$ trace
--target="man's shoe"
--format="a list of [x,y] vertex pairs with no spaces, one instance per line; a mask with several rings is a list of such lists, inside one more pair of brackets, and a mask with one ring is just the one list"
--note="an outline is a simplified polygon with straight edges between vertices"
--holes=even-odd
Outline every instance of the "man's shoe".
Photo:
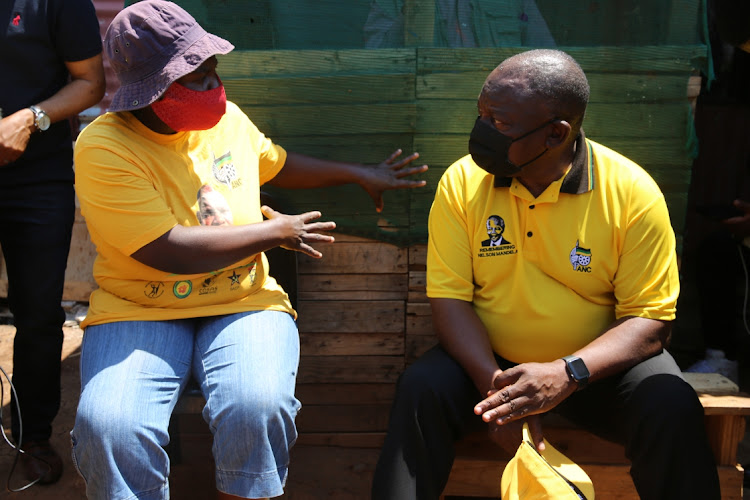
[[20,461],[24,471],[26,479],[30,481],[38,480],[38,484],[52,484],[58,481],[62,474],[63,465],[60,457],[50,445],[49,441],[32,441],[23,445],[24,453],[21,454]]

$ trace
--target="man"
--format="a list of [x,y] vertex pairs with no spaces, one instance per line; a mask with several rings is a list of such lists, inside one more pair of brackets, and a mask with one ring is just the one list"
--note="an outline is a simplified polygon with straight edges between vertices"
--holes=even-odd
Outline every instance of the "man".
[[[513,56],[499,65],[487,78],[478,101],[479,114],[469,144],[470,154],[448,168],[439,184],[429,218],[427,286],[438,345],[409,367],[399,381],[387,435],[373,481],[373,499],[437,499],[445,486],[453,462],[453,442],[472,430],[487,428],[489,438],[512,453],[519,444],[521,422],[528,421],[536,447],[543,448],[540,416],[553,408],[603,436],[622,442],[632,463],[631,475],[642,499],[719,498],[718,475],[706,438],[701,403],[665,348],[678,293],[675,241],[664,199],[656,184],[640,167],[616,153],[586,138],[581,127],[590,89],[581,67],[567,54],[552,50],[534,50]],[[482,249],[485,221],[490,214],[502,215],[514,252]]]
[[201,225],[217,226],[222,225],[231,225],[233,222],[231,210],[225,198],[218,191],[213,189],[210,185],[206,184],[199,189],[198,194],[199,210],[195,213]]
[[49,443],[53,421],[60,406],[60,367],[65,315],[61,303],[75,210],[72,161],[72,138],[68,119],[99,102],[104,94],[105,82],[101,54],[101,38],[95,10],[90,0],[13,0],[0,7],[0,113],[0,242],[8,276],[8,298],[16,329],[13,364],[13,382],[16,392],[11,411],[13,439],[24,449],[21,460],[26,477],[44,484],[57,482],[62,472],[62,462]]
[[481,247],[493,247],[512,244],[510,242],[503,238],[503,234],[505,227],[504,219],[497,215],[492,215],[487,218],[486,228],[489,238],[481,242]]
[[424,186],[425,182],[403,178],[426,171],[427,166],[408,166],[417,153],[397,161],[400,150],[377,166],[334,162],[288,153],[265,137],[236,105],[228,101],[217,73],[218,55],[232,51],[231,43],[207,32],[179,5],[162,0],[145,0],[127,7],[114,18],[105,35],[105,50],[122,85],[113,97],[110,112],[91,123],[78,138],[75,151],[77,191],[90,234],[98,250],[93,272],[99,288],[92,293],[81,355],[82,390],[72,436],[74,458],[87,484],[87,495],[93,499],[168,498],[168,427],[171,412],[190,377],[196,378],[207,401],[203,414],[213,433],[218,498],[267,498],[283,494],[291,448],[297,436],[294,420],[301,404],[294,396],[300,346],[294,311],[285,292],[270,275],[264,252],[278,246],[318,258],[322,255],[312,245],[334,239],[319,232],[334,229],[334,222],[318,222],[320,211],[289,216],[260,205],[260,186],[265,183],[287,188],[306,188],[358,182],[382,210],[384,190]]

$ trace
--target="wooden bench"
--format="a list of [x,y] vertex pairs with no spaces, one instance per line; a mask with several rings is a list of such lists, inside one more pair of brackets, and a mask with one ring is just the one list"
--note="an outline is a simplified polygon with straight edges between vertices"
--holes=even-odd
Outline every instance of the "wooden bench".
[[[311,259],[299,254],[296,284],[301,350],[297,395],[303,405],[297,420],[299,438],[291,453],[291,466],[284,499],[359,500],[369,498],[372,475],[384,437],[397,377],[413,360],[435,343],[429,304],[424,292],[426,248],[422,245],[403,248],[371,240],[338,234],[336,244],[321,249],[324,259]],[[687,374],[689,380],[699,393],[706,412],[706,425],[719,466],[723,500],[742,498],[743,470],[737,466],[737,447],[744,435],[745,416],[750,414],[750,397],[738,393],[738,387],[719,375]],[[172,420],[170,453],[172,458],[171,484],[173,498],[209,498],[214,488],[210,433],[200,414],[204,402],[200,396],[182,397]],[[637,499],[622,447],[555,419],[544,425],[548,440],[582,466],[593,478],[599,499]],[[508,458],[501,450],[481,443],[481,436],[471,436],[458,444],[458,455],[443,499],[499,498],[500,475]]]

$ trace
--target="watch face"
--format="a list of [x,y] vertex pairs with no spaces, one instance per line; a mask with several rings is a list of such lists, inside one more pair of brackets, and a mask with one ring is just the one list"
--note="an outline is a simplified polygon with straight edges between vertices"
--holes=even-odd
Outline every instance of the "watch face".
[[586,381],[589,376],[589,372],[585,364],[582,359],[576,357],[574,358],[566,360],[568,369],[572,377],[577,381]]
[[48,129],[50,125],[50,119],[49,117],[46,113],[42,112],[37,116],[37,125],[40,130],[44,131]]

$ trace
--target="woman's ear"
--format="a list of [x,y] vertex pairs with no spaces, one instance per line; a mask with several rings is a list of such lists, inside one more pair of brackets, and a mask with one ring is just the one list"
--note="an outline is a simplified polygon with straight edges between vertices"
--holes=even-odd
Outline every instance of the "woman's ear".
[[551,123],[553,132],[547,136],[547,140],[546,144],[549,149],[553,149],[567,143],[572,131],[570,123],[564,120],[557,120]]

